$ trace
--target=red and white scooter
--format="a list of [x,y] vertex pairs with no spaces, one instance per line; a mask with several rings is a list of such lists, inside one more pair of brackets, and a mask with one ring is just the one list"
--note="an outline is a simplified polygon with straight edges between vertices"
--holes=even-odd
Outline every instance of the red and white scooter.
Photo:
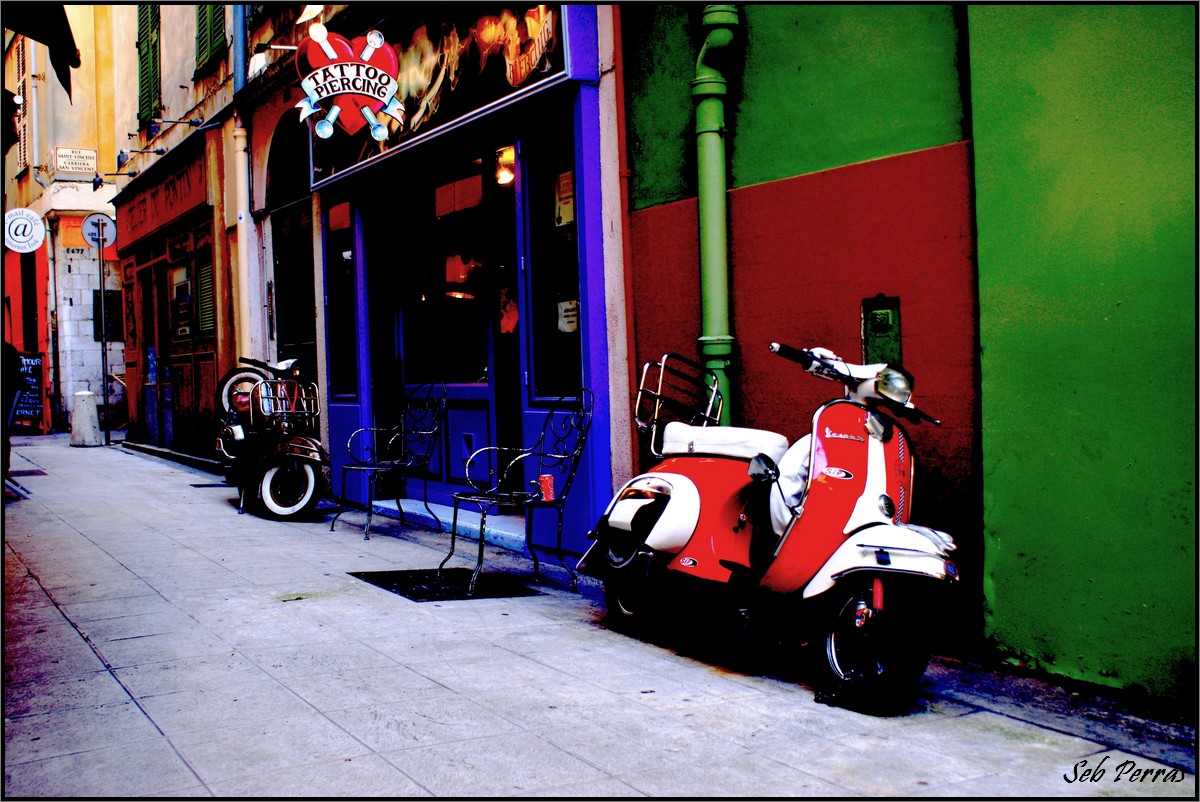
[[858,365],[845,362],[826,349],[803,350],[772,343],[770,351],[794,361],[814,376],[842,384],[845,396],[822,404],[813,416],[812,431],[790,446],[785,436],[764,430],[716,426],[721,402],[715,379],[690,361],[671,353],[643,368],[634,416],[658,464],[621,487],[589,536],[595,540],[578,565],[582,573],[603,579],[609,622],[629,624],[680,600],[691,610],[695,593],[714,589],[751,622],[762,614],[779,635],[794,636],[813,650],[816,688],[832,702],[859,704],[910,699],[930,657],[930,643],[944,591],[958,583],[958,572],[948,554],[956,547],[949,534],[910,524],[915,466],[909,438],[897,419],[939,423],[912,405],[912,376],[886,364]]

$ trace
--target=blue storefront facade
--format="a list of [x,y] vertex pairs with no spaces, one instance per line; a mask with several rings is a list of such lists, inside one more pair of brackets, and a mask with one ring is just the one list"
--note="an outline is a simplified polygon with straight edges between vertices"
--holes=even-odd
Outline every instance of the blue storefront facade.
[[[369,18],[353,5],[299,39],[289,84],[261,103],[255,128],[273,132],[255,148],[267,152],[260,204],[265,243],[272,249],[275,320],[268,321],[281,358],[304,355],[317,363],[326,397],[325,425],[337,495],[348,435],[359,427],[389,425],[402,395],[427,382],[446,384],[449,410],[428,477],[429,502],[450,505],[453,493],[467,487],[466,458],[484,446],[522,446],[537,435],[550,402],[590,389],[595,401],[592,429],[565,512],[562,549],[571,554],[586,550],[586,532],[611,494],[613,479],[609,386],[612,307],[624,301],[606,295],[605,254],[613,248],[602,223],[604,146],[596,6],[389,5],[390,16]],[[557,547],[553,512],[534,520],[534,543],[544,549]],[[357,503],[366,499],[366,483],[352,476],[343,494]],[[314,287],[312,324],[301,313],[308,286]],[[395,492],[419,499],[423,483],[411,481]],[[308,155],[307,182],[299,180],[297,162]],[[313,282],[306,279],[311,254]]]

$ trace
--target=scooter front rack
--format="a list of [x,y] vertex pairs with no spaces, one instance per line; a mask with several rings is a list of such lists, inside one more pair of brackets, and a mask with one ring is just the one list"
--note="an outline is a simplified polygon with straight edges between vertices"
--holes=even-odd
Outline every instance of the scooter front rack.
[[639,432],[648,435],[651,452],[657,457],[661,457],[661,431],[667,422],[678,421],[698,426],[718,425],[723,405],[716,374],[691,359],[669,351],[656,361],[648,362],[643,366],[634,408],[635,423]]

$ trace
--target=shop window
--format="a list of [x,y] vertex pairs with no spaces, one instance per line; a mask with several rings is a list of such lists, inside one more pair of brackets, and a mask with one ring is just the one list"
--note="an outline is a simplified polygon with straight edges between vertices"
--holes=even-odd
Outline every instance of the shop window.
[[532,391],[535,399],[575,395],[582,384],[582,358],[578,248],[576,231],[573,156],[569,140],[543,144],[536,156],[529,157],[530,296],[529,334],[531,347]]
[[354,240],[350,204],[346,202],[331,207],[328,217],[325,260],[326,270],[328,359],[330,394],[341,401],[353,401],[358,395],[357,311],[355,285]]
[[226,48],[225,29],[225,5],[196,5],[196,38],[195,43],[196,67],[198,71],[222,58]]
[[451,384],[488,384],[495,379],[489,372],[490,362],[503,359],[503,345],[490,337],[494,327],[502,334],[515,332],[515,324],[506,331],[501,308],[505,291],[511,294],[515,314],[515,281],[514,210],[511,189],[503,193],[485,181],[484,159],[463,160],[456,171],[443,173],[433,193],[434,214],[422,252],[412,252],[406,271],[406,301],[403,315],[406,375],[408,382],[441,381]]
[[169,272],[169,301],[171,330],[175,339],[184,339],[189,338],[193,335],[192,296],[192,284],[187,266],[172,267]]
[[204,335],[212,335],[215,331],[215,289],[210,231],[206,223],[177,234],[167,239],[167,255],[171,266],[167,270],[168,312],[172,340],[185,340]]
[[137,9],[137,37],[136,44],[138,56],[138,118],[141,125],[148,125],[151,119],[157,117],[161,109],[161,62],[160,39],[160,8],[158,4],[138,4]]

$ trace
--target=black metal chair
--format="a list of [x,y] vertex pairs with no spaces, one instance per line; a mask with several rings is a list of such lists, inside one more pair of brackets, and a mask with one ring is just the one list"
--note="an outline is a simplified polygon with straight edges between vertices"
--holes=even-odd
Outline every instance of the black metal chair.
[[[438,567],[438,575],[455,552],[459,507],[466,502],[475,505],[481,513],[477,562],[468,587],[468,594],[473,594],[483,563],[487,512],[501,508],[520,508],[524,514],[526,546],[533,560],[535,578],[539,573],[539,562],[532,538],[533,514],[536,509],[554,509],[557,515],[556,551],[561,561],[564,506],[578,469],[591,424],[593,399],[590,389],[582,388],[577,398],[559,398],[547,411],[540,435],[532,445],[524,448],[489,447],[479,449],[468,458],[466,471],[472,490],[455,493],[450,551]],[[575,585],[575,573],[563,562],[571,577],[571,586]]]
[[[396,412],[398,423],[391,427],[361,428],[352,433],[347,442],[348,461],[342,466],[340,508],[329,525],[332,532],[337,519],[347,508],[346,495],[347,474],[352,472],[368,476],[367,518],[364,539],[368,539],[373,515],[373,505],[382,479],[398,474],[406,479],[419,477],[423,482],[423,504],[442,532],[442,522],[428,505],[428,483],[429,467],[445,421],[447,401],[446,387],[441,382],[419,385],[406,396]],[[407,524],[397,489],[396,502],[401,522]]]

